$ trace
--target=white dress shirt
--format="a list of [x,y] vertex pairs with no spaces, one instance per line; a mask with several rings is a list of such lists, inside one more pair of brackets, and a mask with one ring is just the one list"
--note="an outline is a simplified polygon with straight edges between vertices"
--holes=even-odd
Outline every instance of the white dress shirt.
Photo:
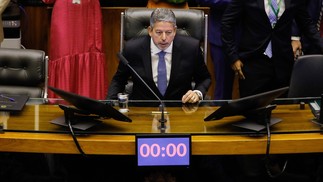
[[[278,14],[278,19],[279,19],[285,10],[285,4],[284,0],[276,0],[278,5],[280,8]],[[270,5],[271,0],[264,0],[265,10],[267,14],[268,15],[269,15],[270,9],[271,8]]]
[[[153,79],[157,87],[158,71],[157,72],[158,64],[159,58],[158,53],[163,50],[161,50],[154,44],[152,38],[151,41],[151,51],[152,69]],[[168,85],[170,77],[171,66],[171,62],[172,54],[173,43],[171,43],[171,45],[163,52],[166,52],[165,57],[166,66],[167,80],[167,85]]]
[[[151,53],[152,69],[153,79],[157,87],[158,87],[157,83],[158,77],[158,64],[159,58],[158,53],[163,50],[161,50],[155,45],[152,39],[151,38],[150,50],[151,48]],[[165,57],[166,66],[167,80],[167,85],[168,85],[170,77],[171,67],[172,59],[172,55],[173,41],[170,46],[166,49],[163,51],[166,52]],[[203,96],[201,91],[197,90],[194,90],[194,92],[198,95],[200,100],[203,100]]]

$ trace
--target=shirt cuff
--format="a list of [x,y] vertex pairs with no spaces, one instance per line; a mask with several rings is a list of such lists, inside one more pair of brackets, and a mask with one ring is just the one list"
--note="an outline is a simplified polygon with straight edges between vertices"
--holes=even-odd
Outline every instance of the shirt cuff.
[[193,92],[195,92],[198,96],[200,100],[203,100],[203,95],[201,91],[197,90],[193,90]]
[[293,36],[292,35],[291,40],[300,40],[302,39],[298,36]]

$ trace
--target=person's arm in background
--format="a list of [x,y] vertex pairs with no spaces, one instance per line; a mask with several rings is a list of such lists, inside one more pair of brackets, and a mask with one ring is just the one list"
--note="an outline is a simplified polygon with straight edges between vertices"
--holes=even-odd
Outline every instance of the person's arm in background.
[[291,43],[294,55],[294,58],[297,59],[302,53],[302,48],[301,39],[300,41],[301,34],[295,21],[294,19],[292,26],[292,32]]
[[[308,8],[300,8],[298,12],[295,17],[295,21],[299,30],[301,33],[302,37],[307,38],[309,43],[313,46],[314,49],[317,49],[317,53],[322,54],[323,52],[323,40],[320,36],[320,32],[318,30],[316,25],[313,20],[314,18],[312,14],[312,17],[309,13],[309,12]],[[305,1],[304,1],[302,6],[300,7],[308,7],[308,3]],[[304,45],[303,48],[304,50]]]
[[234,72],[235,72],[237,76],[238,74],[240,79],[245,79],[245,77],[242,71],[243,64],[241,60],[240,61],[239,51],[236,39],[236,33],[235,31],[238,24],[242,15],[243,11],[242,6],[243,8],[242,1],[237,0],[233,0],[228,7],[223,15],[222,21],[221,23],[222,39],[224,50],[225,50],[229,60],[231,62],[231,66]]

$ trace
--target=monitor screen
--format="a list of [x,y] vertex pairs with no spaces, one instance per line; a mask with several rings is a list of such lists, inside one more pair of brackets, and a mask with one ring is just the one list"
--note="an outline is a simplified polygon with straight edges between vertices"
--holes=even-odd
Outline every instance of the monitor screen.
[[143,135],[136,135],[136,149],[137,163],[138,167],[158,167],[162,166],[175,167],[187,167],[190,165],[191,149],[191,139],[190,135],[169,135],[167,134],[147,135],[141,134]]
[[121,113],[110,105],[104,103],[97,100],[86,97],[62,90],[52,87],[49,86],[48,88],[65,100],[80,110],[88,112],[88,113],[97,115],[101,117],[110,117],[114,119],[119,121],[132,122],[132,120],[126,116]]
[[278,89],[246,97],[234,100],[228,102],[223,105],[218,109],[205,118],[204,121],[209,121],[222,119],[223,117],[239,115],[244,115],[251,111],[267,107],[273,100],[281,95],[289,89],[289,87],[285,87]]

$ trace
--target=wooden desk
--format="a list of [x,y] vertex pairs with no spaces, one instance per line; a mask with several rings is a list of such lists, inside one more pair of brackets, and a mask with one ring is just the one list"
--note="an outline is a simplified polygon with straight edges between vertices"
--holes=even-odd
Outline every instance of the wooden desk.
[[[259,154],[265,154],[266,150],[267,139],[267,135],[249,136],[250,132],[235,127],[230,124],[242,118],[241,116],[229,117],[217,121],[205,122],[203,120],[207,115],[216,110],[216,107],[203,106],[193,113],[186,113],[179,107],[170,107],[166,108],[169,113],[166,133],[192,133],[192,155],[212,155]],[[5,132],[0,135],[0,151],[19,152],[62,153],[79,154],[72,138],[67,129],[50,123],[50,121],[63,115],[63,111],[56,105],[27,105],[21,113],[15,114],[9,114],[4,112],[0,112],[0,120],[3,124]],[[158,109],[153,107],[130,107],[130,112],[126,114],[134,121],[131,123],[121,122],[110,119],[103,120],[102,124],[97,126],[85,133],[79,134],[77,137],[85,153],[90,154],[102,154],[135,155],[135,133],[159,133],[156,120],[160,116],[150,113]],[[311,122],[312,114],[306,105],[306,110],[300,110],[298,105],[278,105],[272,115],[283,119],[283,121],[271,127],[272,132],[271,139],[271,148],[270,153],[282,154],[285,153],[300,153],[323,152],[323,135],[321,135],[319,126]]]

